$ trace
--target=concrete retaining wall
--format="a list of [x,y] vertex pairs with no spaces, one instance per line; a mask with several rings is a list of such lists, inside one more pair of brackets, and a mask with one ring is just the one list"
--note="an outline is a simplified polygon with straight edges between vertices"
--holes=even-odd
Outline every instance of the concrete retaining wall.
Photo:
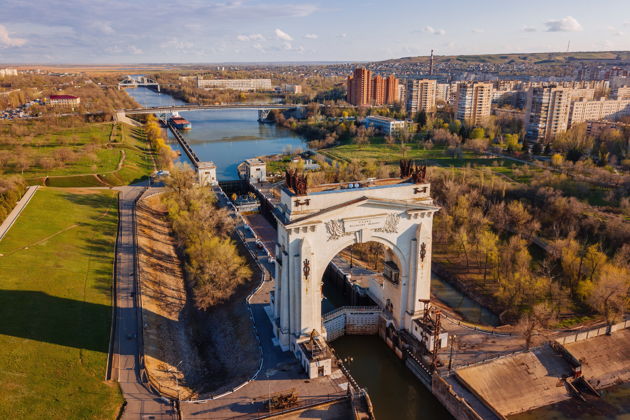
[[[583,331],[578,331],[562,337],[556,339],[555,341],[563,345],[607,334],[608,330],[608,326],[602,326]],[[630,328],[630,319],[629,319],[610,326],[610,331],[613,332],[626,328]]]
[[457,395],[454,391],[451,385],[438,375],[434,375],[432,379],[432,393],[451,414],[458,420],[482,420],[482,417],[467,403],[465,399]]
[[323,316],[323,323],[327,333],[327,341],[330,342],[346,334],[351,335],[372,335],[378,333],[378,324],[381,312],[380,308],[374,307],[342,307]]

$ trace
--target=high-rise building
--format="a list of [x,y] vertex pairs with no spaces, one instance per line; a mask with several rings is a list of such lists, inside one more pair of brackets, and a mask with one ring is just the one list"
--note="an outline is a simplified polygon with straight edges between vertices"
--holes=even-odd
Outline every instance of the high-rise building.
[[385,103],[385,81],[381,75],[375,75],[372,80],[372,104],[379,105]]
[[353,75],[348,77],[347,82],[347,101],[352,104],[358,106],[365,106],[370,105],[371,101],[372,76],[371,71],[364,68],[358,68],[353,70]]
[[421,80],[409,80],[407,86],[407,111],[412,114],[417,112],[424,111],[428,113],[434,112],[436,107],[436,100],[437,84],[436,80],[423,79]]
[[492,96],[492,83],[470,82],[458,83],[457,96],[457,107],[456,118],[469,124],[476,125],[481,124],[486,118],[490,116]]
[[398,81],[393,74],[385,78],[379,75],[372,77],[372,72],[363,68],[357,68],[347,80],[347,101],[352,104],[358,106],[393,104],[399,101],[399,93]]
[[544,86],[540,87],[531,87],[528,92],[527,96],[525,118],[526,136],[533,140],[540,141],[553,138],[556,134],[566,131],[568,127],[570,109],[573,96],[573,89],[554,86]]
[[400,100],[399,83],[397,78],[392,74],[385,79],[385,104],[393,104],[399,102]]

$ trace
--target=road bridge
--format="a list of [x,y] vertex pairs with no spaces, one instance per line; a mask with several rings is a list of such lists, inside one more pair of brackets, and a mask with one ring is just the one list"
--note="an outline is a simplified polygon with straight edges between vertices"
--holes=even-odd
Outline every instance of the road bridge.
[[267,103],[263,104],[235,104],[230,104],[202,105],[197,104],[193,104],[170,106],[146,107],[140,108],[124,109],[116,111],[117,113],[121,113],[133,115],[140,114],[161,114],[188,111],[204,110],[223,109],[247,109],[251,110],[284,109],[291,109],[300,107],[299,105],[283,104],[271,104]]

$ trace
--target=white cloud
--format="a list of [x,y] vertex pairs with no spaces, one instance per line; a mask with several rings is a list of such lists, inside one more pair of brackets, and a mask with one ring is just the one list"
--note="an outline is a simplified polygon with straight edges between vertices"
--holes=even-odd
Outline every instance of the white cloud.
[[607,29],[615,36],[623,36],[624,34],[624,32],[612,26],[608,26]]
[[193,48],[194,44],[191,42],[186,40],[182,40],[177,38],[172,38],[169,40],[161,43],[160,46],[162,48],[180,50],[180,51],[184,50],[188,50],[192,48]]
[[316,34],[306,34],[305,33],[304,38],[309,39],[318,39],[318,35]]
[[526,25],[524,25],[522,30],[525,32],[535,32],[537,31],[536,28]]
[[92,23],[92,26],[99,32],[105,34],[113,34],[116,32],[115,31],[109,23],[101,21],[97,21]]
[[546,30],[548,32],[577,32],[583,30],[582,26],[576,19],[571,16],[567,16],[563,18],[558,20],[549,20],[545,22]]
[[445,35],[446,33],[447,32],[443,29],[438,29],[434,28],[431,26],[426,26],[423,30],[423,32],[428,33],[435,35]]
[[27,43],[27,39],[11,37],[8,31],[4,25],[0,24],[0,48],[5,47],[19,47],[24,45]]
[[133,45],[130,45],[128,49],[131,54],[136,55],[140,55],[144,53],[143,50]]
[[286,41],[292,41],[293,39],[290,35],[283,31],[279,29],[275,29],[275,34],[277,38]]
[[236,39],[240,41],[261,41],[265,39],[263,35],[258,33],[256,34],[245,35],[243,34],[237,35]]
[[484,33],[485,31],[484,29],[480,28],[476,28],[472,29],[472,32],[475,33]]
[[347,36],[347,34],[345,33],[340,33],[342,34],[338,34],[337,37],[340,38],[346,38]]

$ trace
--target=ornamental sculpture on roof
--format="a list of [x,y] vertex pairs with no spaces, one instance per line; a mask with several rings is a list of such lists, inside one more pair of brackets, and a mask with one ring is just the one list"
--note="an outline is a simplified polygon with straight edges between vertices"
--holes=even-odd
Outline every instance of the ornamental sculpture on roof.
[[307,195],[307,176],[303,174],[299,173],[297,169],[287,169],[285,172],[285,176],[286,186],[296,195]]
[[400,178],[403,179],[411,177],[413,183],[418,184],[426,182],[426,166],[424,165],[420,166],[413,163],[408,159],[400,159]]

